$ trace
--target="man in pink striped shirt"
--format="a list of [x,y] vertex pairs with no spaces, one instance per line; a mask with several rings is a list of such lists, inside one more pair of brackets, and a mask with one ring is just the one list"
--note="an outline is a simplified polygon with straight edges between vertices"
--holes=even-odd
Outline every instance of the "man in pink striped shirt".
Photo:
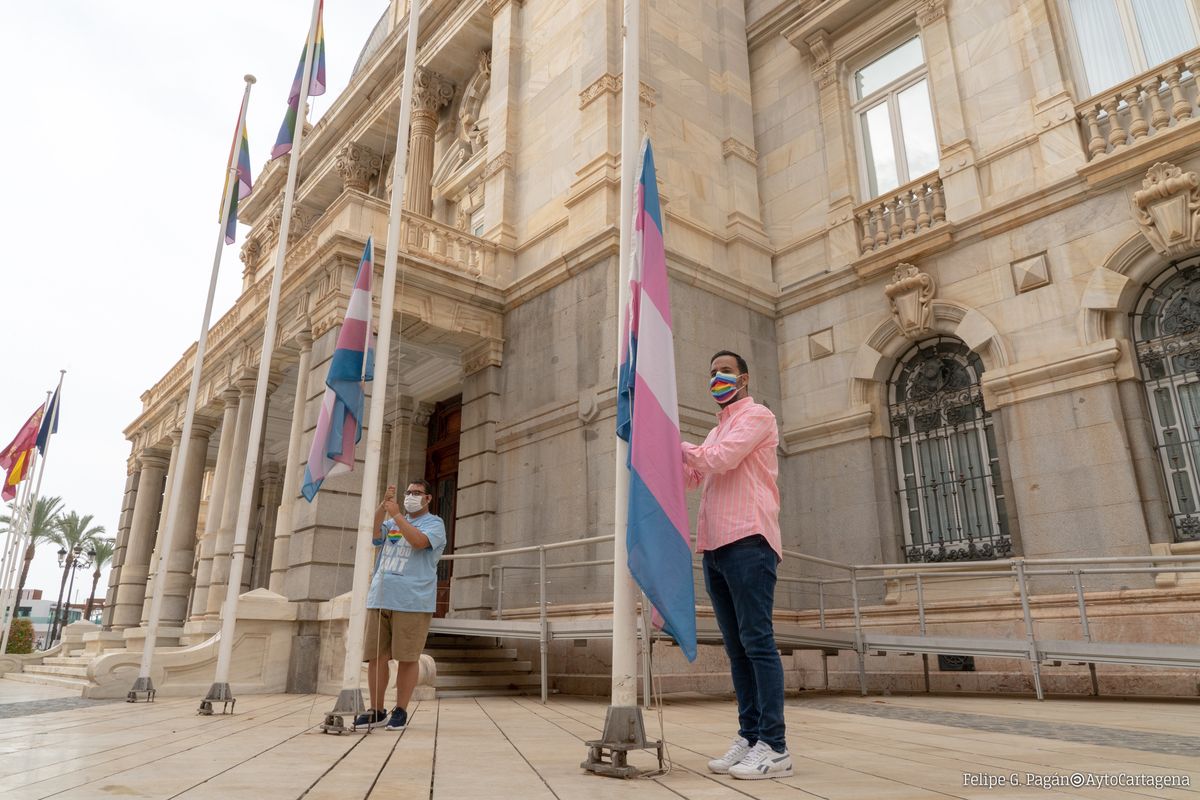
[[793,766],[785,742],[783,666],[775,643],[772,617],[777,566],[782,556],[779,514],[777,443],[779,434],[774,413],[748,396],[749,370],[746,361],[734,352],[720,351],[710,361],[710,393],[720,406],[717,425],[700,446],[682,442],[682,453],[689,489],[703,487],[697,534],[697,549],[702,552],[705,583],[723,639],[738,703],[739,731],[726,754],[708,763],[710,771],[743,779],[760,779],[792,776]]

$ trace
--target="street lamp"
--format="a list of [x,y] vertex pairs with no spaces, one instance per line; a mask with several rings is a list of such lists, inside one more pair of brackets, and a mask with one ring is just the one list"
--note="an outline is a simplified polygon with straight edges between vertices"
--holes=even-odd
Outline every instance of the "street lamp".
[[61,546],[58,552],[58,565],[63,568],[69,568],[70,574],[67,595],[67,605],[65,608],[61,595],[47,640],[47,647],[52,643],[69,621],[69,599],[73,591],[74,576],[77,569],[89,569],[95,561],[96,553],[93,545],[89,542],[87,551],[83,551],[83,544],[76,544],[69,550]]

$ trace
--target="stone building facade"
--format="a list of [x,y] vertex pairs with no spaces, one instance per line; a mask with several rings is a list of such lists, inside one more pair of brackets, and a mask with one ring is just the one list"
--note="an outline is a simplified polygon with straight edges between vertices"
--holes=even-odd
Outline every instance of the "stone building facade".
[[[753,393],[780,421],[784,547],[849,564],[1200,553],[1200,411],[1194,362],[1200,313],[1200,11],[1195,0],[1150,4],[1134,0],[643,0],[641,117],[655,145],[664,210],[684,436],[701,437],[714,422],[706,387],[709,354],[728,347],[750,361]],[[382,484],[424,474],[436,482],[438,511],[452,520],[456,554],[598,536],[611,531],[622,15],[617,0],[432,0],[423,16],[396,301],[399,358],[389,376]],[[293,602],[299,622],[291,660],[296,687],[311,686],[323,603],[349,590],[360,472],[330,480],[310,505],[296,491],[358,257],[368,234],[384,249],[400,81],[405,0],[393,0],[364,49],[350,85],[308,136],[291,228],[246,589],[264,588]],[[166,477],[183,469],[183,543],[171,559],[164,618],[186,644],[214,633],[225,588],[267,293],[278,237],[285,163],[269,163],[241,213],[246,224],[244,294],[212,330],[190,463],[175,463],[193,346],[143,397],[143,412],[125,431],[133,447],[104,624],[113,631],[134,631],[146,615],[148,565],[162,523]],[[1095,601],[1150,640],[1179,641],[1196,621],[1197,583],[1183,575],[1090,581]],[[532,573],[513,572],[500,592],[491,563],[459,560],[444,578],[441,607],[453,616],[484,616],[533,604]],[[1010,586],[949,580],[931,588],[943,624],[988,629],[1012,619]],[[552,593],[555,614],[604,614],[611,595],[610,570],[595,565],[562,570]],[[914,626],[910,587],[901,579],[868,596],[884,626]],[[603,673],[604,645],[555,655],[558,675]],[[883,685],[905,687],[910,666],[892,659],[876,663]],[[557,556],[556,564],[603,559],[612,551],[598,545]],[[796,680],[813,684],[818,655],[795,655]],[[801,591],[780,604],[804,617],[816,602]],[[1043,614],[1052,623],[1059,585],[1045,582]],[[995,689],[1014,666],[981,664]],[[789,574],[820,574],[794,563]]]

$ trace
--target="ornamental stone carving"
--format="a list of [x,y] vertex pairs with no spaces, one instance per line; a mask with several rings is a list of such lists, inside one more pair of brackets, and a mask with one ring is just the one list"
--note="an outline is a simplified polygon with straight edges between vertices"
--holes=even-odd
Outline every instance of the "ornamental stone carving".
[[931,276],[922,272],[912,264],[902,263],[896,266],[892,283],[885,286],[884,292],[889,301],[894,320],[905,337],[915,340],[931,331],[932,313],[932,303],[936,289],[935,283]]
[[[313,220],[313,216],[298,204],[294,202],[288,232],[288,245],[293,244],[301,238],[311,227]],[[271,237],[277,239],[282,225],[282,197],[275,205],[265,222],[265,226]]]
[[348,142],[339,149],[335,156],[335,168],[342,180],[344,188],[366,192],[372,178],[379,174],[383,163],[382,157],[369,148],[354,142]]
[[820,89],[827,88],[836,82],[839,65],[837,60],[832,57],[832,43],[830,35],[823,29],[819,29],[805,40],[814,62],[813,73]]
[[1158,162],[1149,169],[1140,190],[1133,194],[1134,217],[1145,238],[1159,254],[1170,257],[1180,257],[1190,253],[1200,246],[1200,176],[1195,172],[1184,173],[1182,169],[1166,162]]
[[917,9],[917,16],[918,24],[923,28],[928,26],[937,20],[944,18],[946,11],[946,0],[921,0]]
[[240,252],[240,258],[248,269],[252,269],[256,267],[261,258],[263,249],[259,237],[251,235],[246,240]]
[[443,107],[449,104],[453,97],[454,89],[453,85],[438,73],[426,68],[418,68],[414,76],[414,93],[413,97],[414,111],[436,117],[437,112]]

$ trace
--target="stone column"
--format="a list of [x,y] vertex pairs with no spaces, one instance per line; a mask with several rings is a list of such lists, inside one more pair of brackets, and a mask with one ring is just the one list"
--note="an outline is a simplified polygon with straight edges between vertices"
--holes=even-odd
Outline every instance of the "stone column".
[[111,627],[115,631],[138,625],[145,596],[147,574],[162,497],[163,483],[170,456],[164,451],[147,449],[139,457],[140,470],[135,504],[116,594]]
[[111,630],[113,610],[115,604],[118,585],[132,519],[139,475],[137,468],[131,468],[128,472],[122,502],[114,551],[110,566],[108,585],[102,617],[103,630]]
[[[455,542],[455,553],[467,553],[494,549],[498,462],[495,439],[496,428],[499,417],[501,342],[486,340],[463,354],[464,379],[463,384]],[[473,617],[490,610],[493,596],[487,585],[490,566],[486,560],[472,560],[455,562],[451,588],[451,615]]]
[[197,565],[195,585],[189,613],[191,620],[203,619],[206,614],[213,559],[215,554],[216,542],[220,526],[232,452],[236,433],[236,422],[238,411],[238,392],[233,389],[228,389],[220,396],[224,405],[216,466],[211,490],[206,509],[204,530],[199,542],[200,557]]
[[177,429],[170,434],[172,444],[169,465],[164,481],[163,497],[154,539],[145,586],[145,594],[140,622],[144,626],[148,621],[155,583],[160,545],[164,539],[170,505],[172,497],[174,477],[179,466],[178,460],[181,438],[181,431]]
[[177,505],[175,533],[172,544],[172,551],[167,560],[167,573],[160,619],[163,627],[180,628],[186,617],[186,606],[192,586],[192,571],[196,541],[196,525],[198,517],[210,438],[216,425],[205,420],[196,419],[193,423],[186,462],[176,467],[182,470],[182,484],[180,494],[174,501]]
[[258,492],[260,500],[256,510],[257,517],[254,539],[248,550],[248,555],[251,559],[243,570],[242,591],[268,587],[272,563],[275,528],[282,486],[282,475],[279,465],[275,463],[265,463],[262,468]]
[[436,72],[418,67],[414,77],[414,88],[413,107],[405,188],[405,210],[426,217],[432,217],[432,188],[431,183],[434,165],[434,137],[437,127],[439,110],[448,104],[453,96],[453,86]]
[[216,539],[207,599],[206,616],[210,619],[219,619],[221,607],[226,597],[232,549],[246,461],[255,387],[255,381],[249,377],[238,381],[239,399],[236,428],[229,466],[220,525]]
[[302,332],[296,337],[301,349],[297,370],[297,380],[288,448],[281,491],[281,500],[276,514],[269,586],[270,591],[283,595],[289,561],[288,554],[293,525],[292,509],[298,494],[304,470],[303,465],[307,459],[307,444],[303,439],[305,416],[304,412],[309,392],[309,382],[312,354],[312,336],[307,332]]

